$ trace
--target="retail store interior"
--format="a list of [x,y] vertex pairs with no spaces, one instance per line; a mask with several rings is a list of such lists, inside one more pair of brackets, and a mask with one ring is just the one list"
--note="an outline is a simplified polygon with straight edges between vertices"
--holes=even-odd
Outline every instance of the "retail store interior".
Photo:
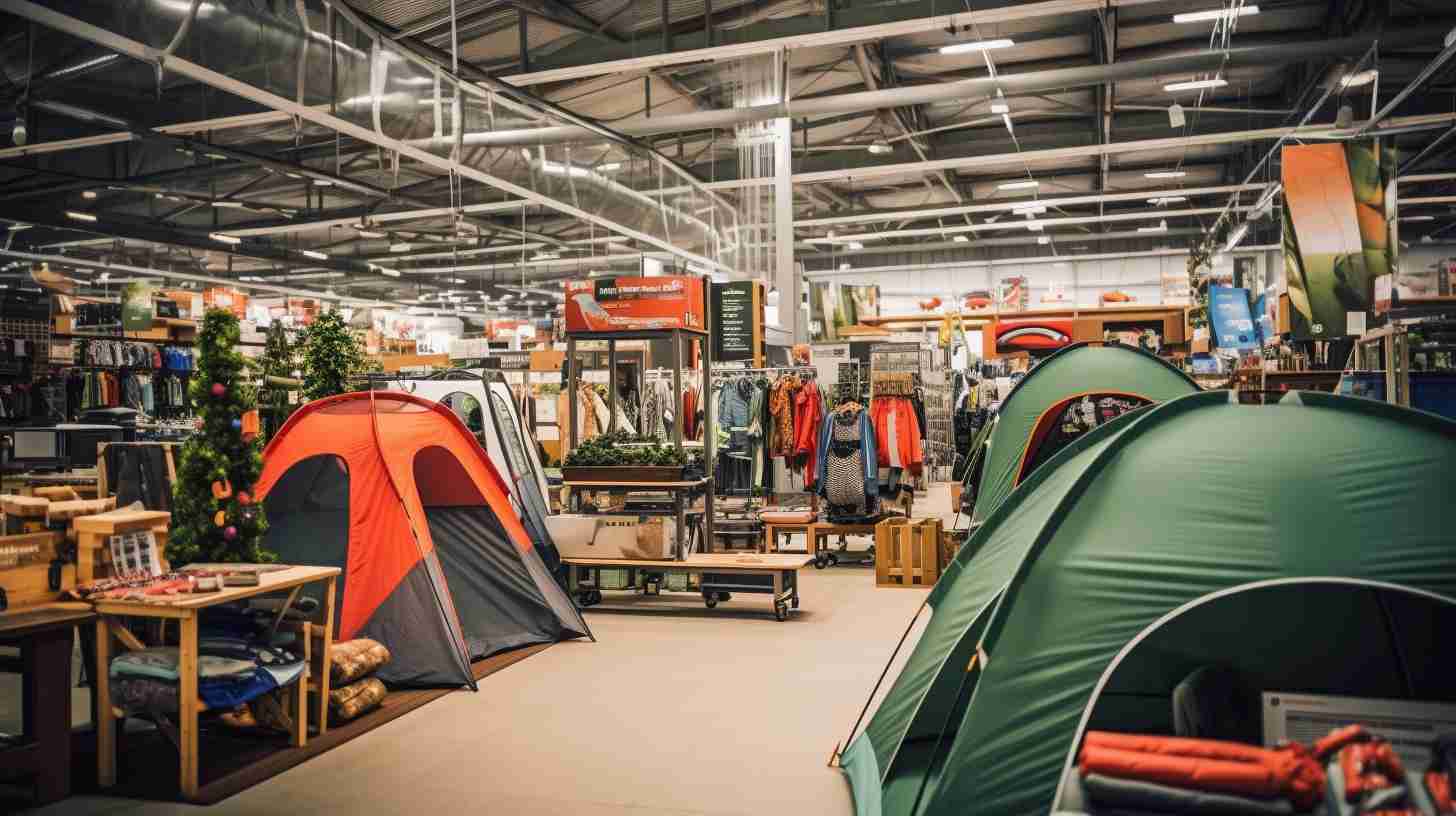
[[0,0],[0,814],[447,814],[1059,816],[1456,816],[1456,413],[1456,3],[1440,0]]

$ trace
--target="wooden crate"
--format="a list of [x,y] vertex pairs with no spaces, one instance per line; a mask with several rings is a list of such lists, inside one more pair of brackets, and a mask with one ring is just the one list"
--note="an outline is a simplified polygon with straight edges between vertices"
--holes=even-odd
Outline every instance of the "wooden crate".
[[940,576],[941,522],[937,519],[910,521],[903,519],[888,519],[875,526],[876,585],[884,586],[930,588]]

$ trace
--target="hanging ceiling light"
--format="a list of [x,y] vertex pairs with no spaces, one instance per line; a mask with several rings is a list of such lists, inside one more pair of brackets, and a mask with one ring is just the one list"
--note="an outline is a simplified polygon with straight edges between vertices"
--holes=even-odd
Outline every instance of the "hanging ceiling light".
[[1039,188],[1040,182],[1033,179],[998,183],[997,189],[1002,190],[1031,189]]
[[235,246],[242,243],[242,239],[238,237],[215,232],[208,236],[213,240],[222,243]]
[[401,253],[410,251],[413,246],[409,243],[394,243],[389,246],[389,251],[392,253]]
[[1231,251],[1239,245],[1246,236],[1250,227],[1246,222],[1239,225],[1230,235],[1224,247],[1225,252]]
[[1176,170],[1170,171],[1150,171],[1144,173],[1145,178],[1152,179],[1174,179],[1186,177],[1186,171]]
[[1172,203],[1186,202],[1188,200],[1186,196],[1162,196],[1148,199],[1148,203],[1157,206],[1165,206]]
[[851,241],[846,244],[848,250],[860,250],[864,249],[863,243],[856,241]]
[[1169,93],[1186,91],[1219,88],[1229,85],[1228,81],[1220,77],[1215,77],[1208,79],[1184,81],[1171,83],[1164,85],[1164,91]]
[[871,154],[880,155],[891,153],[893,149],[891,145],[883,139],[878,139],[868,144],[867,149]]
[[71,211],[69,210],[64,213],[69,218],[79,221],[88,222],[95,222],[99,219],[93,214],[76,211]]
[[1378,77],[1379,71],[1376,69],[1369,69],[1351,74],[1347,74],[1341,78],[1340,83],[1342,88],[1360,87],[1371,83]]
[[1210,9],[1194,12],[1181,13],[1173,15],[1173,22],[1182,24],[1225,20],[1239,17],[1256,15],[1260,13],[1260,8],[1256,5],[1245,5],[1235,8]]
[[952,240],[957,243],[968,243],[969,239],[966,235],[958,234],[954,236],[953,235]]
[[318,260],[328,260],[329,256],[325,253],[312,250],[301,250],[301,254],[307,257]]
[[976,40],[951,44],[940,47],[939,53],[947,55],[970,53],[1008,48],[1015,45],[1014,40],[1003,38],[987,40]]

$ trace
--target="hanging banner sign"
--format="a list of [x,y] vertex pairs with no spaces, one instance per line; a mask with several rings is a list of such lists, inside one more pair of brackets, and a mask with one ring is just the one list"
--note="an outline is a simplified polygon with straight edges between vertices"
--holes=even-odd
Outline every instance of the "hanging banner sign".
[[704,278],[694,276],[599,278],[567,281],[565,285],[565,316],[567,332],[603,332],[682,328],[706,330]]

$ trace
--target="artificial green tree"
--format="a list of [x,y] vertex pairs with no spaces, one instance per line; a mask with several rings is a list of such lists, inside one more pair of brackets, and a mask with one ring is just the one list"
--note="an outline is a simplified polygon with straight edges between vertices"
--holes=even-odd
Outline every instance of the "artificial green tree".
[[281,321],[275,320],[268,329],[265,349],[259,367],[262,382],[258,397],[262,420],[262,434],[265,442],[272,438],[298,407],[293,396],[300,387],[300,372],[296,351],[288,339],[287,332]]
[[303,396],[310,401],[350,391],[349,377],[365,369],[365,359],[358,342],[338,311],[328,311],[320,315],[307,329],[304,342]]
[[251,495],[262,468],[261,439],[247,427],[245,415],[256,408],[255,390],[245,382],[246,362],[237,349],[240,336],[239,319],[229,311],[214,308],[205,314],[198,340],[198,360],[189,385],[190,397],[198,412],[198,431],[183,444],[173,495],[173,517],[166,553],[173,567],[193,562],[269,562],[277,558],[261,544],[267,526],[263,508]]

